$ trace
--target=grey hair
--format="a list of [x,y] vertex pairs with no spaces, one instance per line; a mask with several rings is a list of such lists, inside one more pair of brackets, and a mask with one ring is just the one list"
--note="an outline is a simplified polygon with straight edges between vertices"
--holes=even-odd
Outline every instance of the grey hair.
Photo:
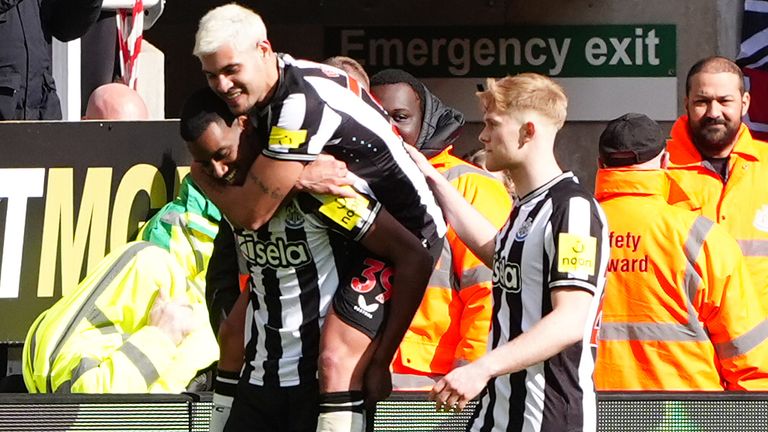
[[236,51],[243,51],[254,46],[260,42],[267,40],[267,30],[261,17],[252,10],[234,3],[212,9],[200,19],[194,45],[193,54],[199,58],[215,52],[225,44],[229,42]]

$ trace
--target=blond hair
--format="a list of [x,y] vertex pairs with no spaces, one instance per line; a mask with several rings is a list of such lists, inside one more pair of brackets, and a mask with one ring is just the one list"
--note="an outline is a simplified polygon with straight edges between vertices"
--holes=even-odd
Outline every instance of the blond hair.
[[487,89],[476,93],[483,107],[487,111],[495,108],[503,112],[532,110],[538,113],[552,121],[559,130],[563,126],[567,115],[567,97],[562,87],[550,78],[536,73],[522,73],[517,75],[498,79],[489,78],[486,82]]
[[357,60],[346,56],[333,56],[324,60],[323,63],[337,68],[342,70],[354,78],[367,89],[370,87],[370,83],[369,78],[365,70]]
[[196,34],[193,54],[199,58],[215,52],[225,44],[229,42],[236,51],[242,51],[254,47],[260,42],[267,40],[267,30],[261,17],[252,10],[236,4],[232,3],[215,8],[206,13],[200,20]]

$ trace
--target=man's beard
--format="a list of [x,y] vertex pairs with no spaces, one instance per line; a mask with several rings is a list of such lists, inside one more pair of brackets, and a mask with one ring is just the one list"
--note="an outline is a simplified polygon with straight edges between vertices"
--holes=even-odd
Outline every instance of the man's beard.
[[[694,128],[689,122],[689,126],[691,133],[693,142],[700,151],[708,156],[718,154],[732,145],[735,141],[739,131],[741,123],[740,121],[736,124],[729,124],[725,119],[721,118],[714,119],[708,118],[703,118],[699,123],[698,128]],[[722,125],[726,128],[714,128],[710,129],[709,126]]]

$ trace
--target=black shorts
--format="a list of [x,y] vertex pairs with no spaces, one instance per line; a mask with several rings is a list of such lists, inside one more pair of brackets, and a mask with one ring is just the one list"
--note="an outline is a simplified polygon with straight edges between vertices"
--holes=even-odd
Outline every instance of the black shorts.
[[269,387],[250,384],[247,379],[243,378],[239,381],[229,418],[224,429],[225,432],[249,432],[253,431],[276,432],[315,432],[319,413],[319,387],[317,381],[290,387]]
[[[360,258],[349,267],[345,278],[341,280],[333,300],[333,308],[339,318],[347,324],[359,330],[372,339],[376,336],[388,314],[393,278],[393,266],[388,262],[371,254],[361,246],[356,250]],[[442,248],[442,240],[430,245],[429,250],[433,258],[433,267]]]
[[[340,283],[333,300],[334,311],[345,323],[357,329],[373,339],[385,320],[388,310],[388,302],[391,292],[393,269],[391,264],[367,251],[359,242],[367,233],[382,207],[375,199],[357,190],[357,196],[353,198],[341,198],[329,195],[319,195],[303,194],[298,197],[302,211],[313,213],[332,230],[352,243],[341,261],[347,262],[340,271]],[[436,260],[442,250],[442,238],[432,244],[422,243]]]

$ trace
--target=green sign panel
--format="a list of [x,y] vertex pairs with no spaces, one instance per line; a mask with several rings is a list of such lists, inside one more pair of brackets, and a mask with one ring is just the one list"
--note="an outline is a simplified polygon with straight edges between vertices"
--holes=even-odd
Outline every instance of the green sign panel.
[[573,25],[569,26],[417,27],[332,27],[326,29],[325,40],[326,56],[343,55],[354,58],[361,62],[369,73],[388,68],[402,68],[422,78],[502,76],[522,72],[535,72],[555,77],[674,77],[676,73],[676,29],[674,25]]

